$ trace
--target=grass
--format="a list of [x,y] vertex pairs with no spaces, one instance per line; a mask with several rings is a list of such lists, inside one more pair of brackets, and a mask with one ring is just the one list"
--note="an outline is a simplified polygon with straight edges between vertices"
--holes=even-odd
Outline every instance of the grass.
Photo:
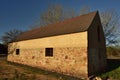
[[[32,68],[30,68],[26,66],[22,65],[24,66],[18,64],[12,63],[6,61],[5,58],[0,58],[0,80],[36,80],[44,78],[44,80],[48,80],[46,79],[50,80],[52,78],[52,80],[56,80],[56,79],[48,76],[36,73],[37,71],[37,69],[35,73],[35,68],[33,72]],[[49,77],[50,79],[48,79]]]
[[[46,71],[39,68],[29,66],[25,65],[22,65],[17,63],[9,62],[7,60],[7,64],[17,66],[17,67],[21,67],[28,71],[29,72],[23,73],[20,74],[19,72],[15,71],[15,75],[14,79],[17,80],[19,80],[20,77],[20,80],[24,80],[28,80],[28,76],[26,76],[27,73],[38,74],[40,74],[45,75],[51,77],[49,76],[54,77],[58,80],[80,80],[80,79],[73,77],[61,74],[54,72]],[[35,77],[37,75],[34,75],[30,78],[32,79],[29,79],[30,80],[34,80],[33,79],[35,80]]]
[[41,80],[39,79],[44,80],[81,80],[79,79],[74,77],[68,76],[61,74],[53,72],[43,70],[35,67],[31,67],[29,66],[16,63],[6,61],[6,58],[2,58],[4,57],[0,58],[0,80]]
[[120,80],[120,59],[108,59],[107,62],[108,63],[107,70],[106,72],[99,75],[102,79],[110,78],[112,80]]
[[118,67],[118,68],[109,72],[103,73],[99,76],[102,77],[104,79],[108,77],[113,80],[120,80],[120,67]]
[[[120,60],[118,59],[108,59],[108,64],[107,71],[104,73],[96,75],[99,76],[103,79],[105,80],[105,79],[109,77],[110,79],[115,80],[120,80]],[[25,65],[23,65],[11,62],[9,62],[7,63],[13,65],[17,66],[22,67],[27,70],[33,73],[33,74],[37,74],[36,73],[45,75],[54,77],[59,80],[81,80],[77,78],[64,75],[53,72],[46,71],[38,68],[32,67]],[[17,75],[17,71],[16,73],[15,71],[16,77],[17,78],[21,77],[22,80],[26,80],[27,78],[26,74],[24,73],[25,74],[21,74]],[[35,79],[35,75],[34,75],[30,78],[32,79],[28,79],[30,80]],[[19,80],[18,78],[17,80]]]
[[[38,68],[32,67],[25,65],[20,64],[6,61],[6,60],[1,61],[0,59],[0,76],[6,74],[8,77],[11,73],[12,75],[13,73],[12,78],[2,78],[0,77],[0,79],[1,80],[36,80],[40,79],[45,80],[81,80],[79,79],[74,77],[68,76],[61,74],[53,72],[43,70]],[[104,80],[108,80],[105,78],[110,78],[112,80],[120,80],[120,58],[118,59],[108,59],[107,62],[108,63],[107,70],[105,73],[100,74],[96,75],[99,76]],[[12,70],[11,71],[13,72],[9,73],[8,72],[8,71]],[[3,69],[3,72],[7,72],[7,73],[2,73],[2,71]],[[45,78],[46,77],[48,78]]]
[[106,78],[110,78],[112,80],[120,80],[120,47],[107,47],[107,55],[109,59],[107,61],[108,66],[107,67],[107,71],[104,73],[97,75],[99,76],[104,80],[106,80]]

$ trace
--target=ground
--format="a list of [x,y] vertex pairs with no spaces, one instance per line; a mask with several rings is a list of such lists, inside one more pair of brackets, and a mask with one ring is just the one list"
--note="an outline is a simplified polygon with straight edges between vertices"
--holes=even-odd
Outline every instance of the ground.
[[115,57],[117,58],[111,58],[107,59],[107,71],[106,72],[99,75],[101,77],[103,77],[101,78],[107,80],[104,78],[108,78],[107,77],[111,80],[120,80],[120,57]]
[[36,73],[32,74],[34,73],[30,71],[24,68],[24,67],[13,65],[5,61],[6,60],[2,58],[1,60],[0,58],[0,77],[1,79],[0,80],[3,79],[1,80],[6,79],[14,80],[13,79],[17,80],[15,79],[20,80],[24,80],[22,79],[27,80],[25,79],[34,80],[32,79],[36,80],[34,79],[39,80],[59,80],[54,77],[50,76],[48,76]]
[[[6,57],[0,57],[0,80],[80,80],[80,79],[68,76],[62,75],[63,74],[59,74],[52,72],[50,72],[35,68],[24,65],[13,63],[6,61]],[[107,59],[108,66],[107,67],[107,71],[104,73],[96,75],[97,76],[101,78],[103,79],[101,80],[108,80],[105,78],[109,78],[111,80],[120,80],[120,58],[118,59]]]
[[36,68],[31,67],[23,65],[13,63],[9,62],[6,61],[6,57],[0,57],[0,80],[81,80],[73,77],[66,76],[59,74],[46,71],[44,71],[39,69],[39,70]]

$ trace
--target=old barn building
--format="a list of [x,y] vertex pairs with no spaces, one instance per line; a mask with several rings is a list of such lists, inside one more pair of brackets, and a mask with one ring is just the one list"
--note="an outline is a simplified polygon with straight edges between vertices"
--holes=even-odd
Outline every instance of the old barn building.
[[10,61],[35,67],[37,67],[45,70],[54,71],[60,73],[77,77],[88,77],[104,70],[105,70],[106,64],[106,50],[105,39],[101,23],[100,18],[98,12],[92,12],[87,14],[86,14],[70,19],[64,21],[49,25],[45,27],[42,27],[28,31],[25,32],[19,36],[16,40],[17,41],[10,44],[9,45],[9,54],[7,60]]

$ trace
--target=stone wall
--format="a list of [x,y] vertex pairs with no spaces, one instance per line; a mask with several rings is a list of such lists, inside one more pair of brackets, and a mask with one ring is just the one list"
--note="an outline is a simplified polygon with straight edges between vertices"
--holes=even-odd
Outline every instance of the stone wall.
[[86,43],[88,42],[87,39],[87,31],[85,32],[75,33],[71,34],[61,35],[49,37],[35,39],[22,41],[11,43],[13,44],[17,44],[17,48],[24,49],[31,49],[35,48],[48,47],[87,47],[88,44]]
[[87,77],[87,64],[88,66],[87,59],[87,48],[81,47],[66,47],[64,48],[58,47],[54,48],[53,49],[53,57],[46,57],[45,54],[45,48],[33,49],[22,49],[20,50],[20,54],[18,55],[14,54],[10,54],[8,57],[8,61],[10,61],[18,63],[27,65],[40,68],[43,69],[51,71],[54,71],[60,73],[77,77]]
[[[30,40],[16,42],[9,44],[9,49],[8,47],[9,54],[7,60],[8,58],[8,61],[16,62],[21,64],[25,64],[31,66],[40,68],[51,71],[56,71],[56,72],[65,74],[78,77],[87,77],[88,72],[87,67],[88,67],[87,58],[87,32],[80,32],[82,33],[77,33],[62,35],[55,36],[42,38],[38,39],[34,39]],[[45,48],[53,48],[53,57],[46,57],[45,54]],[[20,50],[20,54],[18,55],[16,55],[15,50],[18,49]]]

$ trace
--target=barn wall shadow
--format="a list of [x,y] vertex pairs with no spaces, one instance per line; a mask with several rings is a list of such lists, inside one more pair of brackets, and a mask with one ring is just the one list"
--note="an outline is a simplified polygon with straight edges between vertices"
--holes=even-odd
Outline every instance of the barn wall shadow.
[[111,71],[119,67],[120,67],[120,59],[107,59],[107,72]]
[[0,45],[0,57],[4,57],[7,56],[8,52],[8,46],[1,44]]

